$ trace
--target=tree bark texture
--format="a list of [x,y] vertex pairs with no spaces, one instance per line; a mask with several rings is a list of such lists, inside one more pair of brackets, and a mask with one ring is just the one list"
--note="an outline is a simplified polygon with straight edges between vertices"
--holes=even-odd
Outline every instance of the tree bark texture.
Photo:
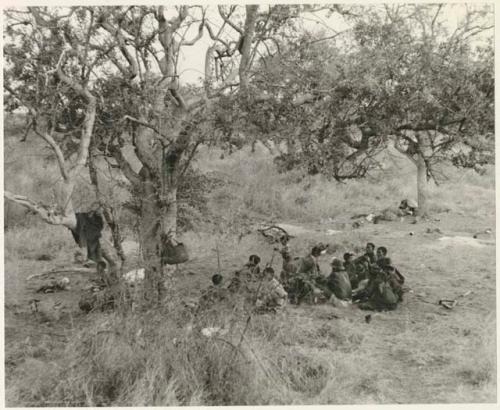
[[429,184],[427,180],[427,170],[425,161],[424,157],[419,153],[416,161],[417,171],[417,188],[418,210],[418,216],[426,216],[428,213],[428,196]]
[[416,135],[418,145],[417,146],[416,164],[417,168],[417,187],[418,209],[418,215],[424,217],[428,215],[429,180],[428,175],[429,175],[428,164],[426,160],[432,152],[430,141],[428,135],[424,132],[417,132]]

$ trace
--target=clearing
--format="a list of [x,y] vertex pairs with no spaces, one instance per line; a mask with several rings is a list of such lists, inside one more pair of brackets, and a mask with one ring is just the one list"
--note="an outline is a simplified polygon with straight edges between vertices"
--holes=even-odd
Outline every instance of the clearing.
[[[336,254],[322,256],[322,269],[325,274],[331,256],[341,257],[345,250],[363,247],[368,240],[387,247],[391,258],[405,276],[411,290],[395,312],[372,313],[369,322],[364,317],[371,312],[359,311],[356,307],[336,308],[328,305],[289,307],[280,315],[262,315],[253,317],[247,338],[264,347],[251,353],[264,368],[271,369],[281,366],[281,371],[288,374],[285,393],[282,388],[252,399],[233,398],[224,404],[316,404],[494,402],[496,397],[495,247],[493,241],[479,242],[471,237],[478,230],[495,226],[491,218],[478,218],[442,213],[437,221],[414,224],[399,221],[339,230],[335,223],[301,224],[285,220],[294,231],[291,248],[302,255],[311,244],[318,241],[330,243]],[[49,379],[64,367],[64,357],[69,341],[83,329],[101,321],[107,314],[83,315],[78,308],[78,298],[84,288],[90,284],[88,275],[78,274],[67,275],[71,282],[71,290],[48,294],[35,294],[39,279],[25,280],[31,274],[71,264],[73,247],[69,232],[44,225],[31,228],[20,228],[6,233],[5,322],[6,405],[11,406],[46,406],[62,404],[51,402],[53,383],[38,379],[42,373]],[[198,296],[218,267],[213,244],[200,234],[188,233],[185,238],[195,257],[179,269],[174,279],[179,294],[187,300]],[[220,242],[222,271],[227,281],[233,271],[244,263],[249,253],[258,253],[265,264],[272,259],[272,247],[259,234],[254,233],[237,240]],[[124,404],[119,398],[99,401],[94,397],[78,403],[68,398],[67,404]],[[439,299],[457,299],[459,304],[450,311],[437,304]],[[35,260],[48,248],[56,258],[50,261]],[[32,298],[38,298],[41,313],[33,313],[29,303]],[[208,399],[201,394],[200,404],[218,403],[217,399]],[[274,270],[279,270],[281,258],[276,254],[273,261]],[[428,228],[438,227],[444,234],[426,233]],[[198,335],[202,343],[214,343],[210,339]],[[154,403],[153,399],[144,398],[143,405]],[[177,397],[172,403],[187,404]],[[439,240],[443,235],[456,240]]]

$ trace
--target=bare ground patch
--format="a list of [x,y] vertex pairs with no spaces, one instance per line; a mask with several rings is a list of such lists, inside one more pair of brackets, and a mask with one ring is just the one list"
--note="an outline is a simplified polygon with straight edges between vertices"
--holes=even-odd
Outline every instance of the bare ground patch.
[[[387,247],[393,260],[405,276],[412,290],[395,312],[373,313],[370,323],[365,322],[365,313],[351,306],[343,309],[329,306],[290,306],[284,314],[254,316],[245,343],[243,361],[225,362],[231,349],[228,345],[199,336],[187,338],[183,349],[174,346],[173,340],[183,337],[182,323],[161,312],[147,318],[131,317],[124,332],[122,321],[114,314],[82,315],[74,302],[89,278],[83,276],[72,278],[71,291],[41,296],[48,307],[62,301],[62,314],[41,318],[30,311],[28,302],[34,293],[24,279],[34,272],[68,262],[72,247],[62,248],[55,261],[39,262],[18,254],[6,262],[6,308],[5,325],[6,397],[8,405],[55,405],[59,404],[114,405],[128,402],[138,405],[171,404],[322,404],[487,402],[496,401],[495,314],[495,247],[447,246],[444,251],[430,247],[438,239],[426,233],[427,223],[412,225],[397,222],[344,231],[332,237],[325,234],[328,225],[306,225],[307,232],[292,241],[292,247],[300,255],[315,241],[332,242],[336,247],[335,254],[324,256],[324,267],[332,256],[341,256],[344,250],[363,245],[368,240]],[[213,244],[201,234],[190,234],[185,237],[196,257],[180,269],[173,280],[180,298],[195,298],[208,282],[218,266]],[[248,253],[258,253],[266,263],[272,259],[272,248],[256,234],[238,240],[220,238],[222,271],[226,277],[246,260]],[[457,297],[469,292],[452,311],[436,304],[439,299]],[[452,233],[459,218],[449,217],[440,222],[441,230]],[[213,379],[204,363],[217,370],[218,384],[207,384],[207,377]],[[100,327],[117,332],[120,336],[96,335]],[[276,255],[273,264],[277,270],[281,262]],[[61,378],[70,363],[72,371]],[[92,381],[97,375],[101,385],[94,385]],[[247,384],[244,390],[240,385],[243,377]],[[141,328],[141,341],[136,337]]]

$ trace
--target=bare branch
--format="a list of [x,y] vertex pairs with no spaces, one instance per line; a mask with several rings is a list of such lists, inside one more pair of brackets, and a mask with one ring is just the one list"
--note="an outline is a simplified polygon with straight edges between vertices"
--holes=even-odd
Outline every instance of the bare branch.
[[189,154],[184,162],[184,166],[182,170],[180,171],[179,176],[183,176],[187,170],[189,166],[189,165],[193,159],[197,149],[201,143],[201,141],[197,141],[193,146]]
[[148,128],[152,130],[158,135],[160,136],[164,144],[168,144],[172,142],[170,138],[165,135],[161,133],[158,129],[144,121],[142,121],[138,119],[128,115],[125,115],[122,120],[122,121],[129,120],[136,123],[140,125]]
[[49,22],[44,19],[41,15],[38,7],[28,7],[28,9],[35,19],[35,21],[36,25],[44,27],[50,27]]
[[184,99],[177,89],[172,88],[171,87],[170,92],[179,104],[182,109],[184,110],[188,110],[188,107]]
[[[94,19],[94,13],[92,9],[90,9],[91,18],[86,37],[84,54],[83,56],[83,60],[85,63],[88,59],[87,57],[88,55],[89,47],[91,35]],[[87,73],[85,73],[85,65],[82,66],[81,79],[82,81],[86,81],[90,75],[92,68],[90,66]]]
[[273,37],[262,37],[263,42],[265,45],[265,41],[268,40],[272,41],[275,45],[277,49],[278,54],[281,54],[281,50],[280,45],[277,39]]
[[222,7],[222,5],[218,5],[218,10],[221,17],[224,21],[227,24],[235,30],[242,35],[244,34],[244,30],[243,30],[240,28],[229,19],[230,14],[231,16],[232,10],[227,16],[225,13]]
[[203,19],[199,26],[197,35],[191,40],[190,41],[184,40],[183,39],[180,43],[180,46],[190,46],[194,45],[197,41],[201,39],[203,35],[203,29],[205,25],[204,22],[204,17]]
[[76,92],[86,99],[87,103],[85,117],[83,124],[78,157],[75,164],[72,169],[72,173],[77,174],[83,166],[85,166],[88,156],[88,150],[95,120],[96,109],[97,105],[96,99],[88,89],[69,77],[63,72],[62,67],[67,55],[75,55],[76,51],[72,49],[68,49],[63,51],[56,67],[57,77]]
[[431,23],[431,30],[433,36],[434,34],[434,28],[436,20],[443,6],[442,4],[439,4],[437,8],[437,10],[433,19]]
[[69,175],[66,168],[66,164],[64,156],[61,149],[54,139],[52,135],[53,129],[48,132],[43,133],[39,132],[35,125],[34,129],[35,133],[45,141],[47,142],[54,152],[56,156],[59,168],[62,176],[65,181],[69,181]]
[[69,174],[68,174],[65,161],[64,156],[60,147],[53,138],[52,134],[54,130],[52,129],[48,132],[40,132],[36,125],[36,118],[38,114],[35,108],[22,101],[18,95],[9,85],[4,83],[4,88],[10,93],[21,101],[29,111],[33,119],[30,124],[26,132],[31,128],[32,128],[37,135],[47,142],[54,152],[56,156],[59,168],[62,176],[65,181],[69,181]]
[[339,32],[333,35],[327,37],[316,39],[306,43],[308,45],[323,41],[330,40],[335,38],[342,34],[346,33],[347,31],[346,29],[345,31]]
[[56,67],[54,71],[53,69],[50,73],[56,71],[58,78],[89,102],[95,100],[95,98],[86,87],[84,87],[79,83],[72,79],[64,73],[62,68],[66,60],[70,56],[78,56],[78,52],[73,49],[67,49],[62,52]]
[[32,200],[24,196],[11,193],[8,191],[4,191],[4,196],[6,199],[16,203],[36,213],[46,222],[53,225],[62,225],[67,227],[71,229],[76,229],[76,219],[75,215],[66,216],[56,212],[55,207],[50,207],[46,205],[32,201]]
[[172,32],[176,31],[181,25],[188,15],[188,11],[189,7],[185,5],[178,7],[178,16],[168,21],[169,26],[170,25]]
[[206,22],[205,20],[205,27],[206,27],[210,37],[213,40],[219,42],[225,46],[228,51],[230,48],[230,44],[226,42],[219,37],[220,35],[221,30],[219,30],[219,32],[216,36],[207,20]]
[[105,20],[106,16],[101,16],[99,20],[100,25],[118,41],[119,48],[122,54],[130,65],[130,70],[129,74],[131,79],[136,77],[138,73],[138,63],[130,53],[127,48],[123,34],[119,27],[115,27],[107,21]]

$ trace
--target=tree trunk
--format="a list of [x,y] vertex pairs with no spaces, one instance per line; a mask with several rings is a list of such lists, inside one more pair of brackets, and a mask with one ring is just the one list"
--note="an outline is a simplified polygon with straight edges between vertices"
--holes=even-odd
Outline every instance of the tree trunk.
[[417,172],[417,186],[418,208],[418,215],[422,217],[428,216],[428,206],[427,201],[429,194],[429,177],[428,168],[429,164],[425,161],[432,153],[431,143],[427,132],[416,132],[415,136],[417,140],[416,158]]
[[427,203],[428,195],[428,190],[429,186],[427,178],[427,173],[426,164],[424,158],[421,154],[418,154],[416,162],[417,168],[417,186],[418,208],[418,216],[427,216],[428,212],[428,207]]
[[153,304],[157,303],[161,296],[161,289],[160,291],[161,279],[160,238],[160,232],[161,210],[159,200],[157,193],[157,186],[153,177],[147,169],[143,167],[140,173],[143,182],[141,192],[139,193],[141,203],[139,223],[139,241],[141,249],[144,266],[146,272],[144,285],[144,300]]
[[166,191],[163,197],[162,212],[161,228],[161,232],[163,235],[167,235],[174,239],[177,235],[177,217],[178,213],[177,198],[177,185],[166,185]]
[[251,48],[255,33],[256,22],[257,20],[258,5],[246,5],[246,15],[244,27],[244,35],[241,39],[242,43],[240,48],[241,58],[239,67],[240,87],[240,92],[245,94],[248,88],[249,80],[248,72],[251,64]]

